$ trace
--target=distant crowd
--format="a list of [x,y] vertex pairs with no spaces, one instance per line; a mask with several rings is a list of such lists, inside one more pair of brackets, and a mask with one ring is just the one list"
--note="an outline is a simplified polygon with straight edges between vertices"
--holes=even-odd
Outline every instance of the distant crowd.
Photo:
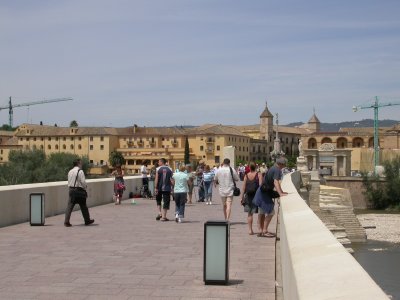
[[[249,235],[255,234],[253,227],[253,215],[258,213],[257,224],[258,229],[257,236],[262,237],[274,237],[275,233],[268,231],[269,224],[274,214],[275,199],[287,195],[283,192],[280,184],[287,161],[284,157],[279,157],[271,168],[267,168],[265,163],[257,164],[253,162],[246,164],[240,164],[236,169],[231,167],[229,158],[225,158],[221,165],[211,167],[201,162],[194,171],[191,165],[183,165],[173,171],[164,158],[160,158],[157,165],[149,168],[149,162],[145,160],[140,170],[142,177],[142,197],[155,197],[157,209],[156,220],[162,222],[170,221],[167,215],[170,208],[171,197],[175,203],[174,220],[178,223],[183,223],[185,218],[185,206],[194,202],[203,202],[207,205],[212,205],[212,194],[214,188],[218,188],[223,210],[224,219],[230,222],[232,205],[235,197],[239,197],[244,210],[247,215],[248,231]],[[69,173],[68,180],[70,192],[69,197],[69,203],[64,224],[68,227],[72,226],[69,221],[73,206],[79,203],[86,226],[95,222],[90,217],[86,204],[86,184],[84,174],[81,168],[81,161],[75,161],[74,166]],[[110,174],[115,178],[114,185],[114,204],[120,204],[123,193],[125,191],[124,172],[121,165],[116,165],[114,171]],[[241,190],[235,184],[239,181],[244,181]],[[152,189],[149,184],[149,180],[152,184]]]

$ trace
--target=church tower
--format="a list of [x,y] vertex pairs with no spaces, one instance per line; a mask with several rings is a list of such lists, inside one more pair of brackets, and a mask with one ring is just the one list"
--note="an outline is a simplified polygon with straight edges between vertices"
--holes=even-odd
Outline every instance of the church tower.
[[262,139],[266,139],[264,140],[270,141],[270,139],[273,139],[273,116],[271,112],[269,110],[266,101],[266,105],[264,111],[261,113],[260,118],[260,134],[259,138]]
[[319,132],[320,130],[320,122],[315,113],[315,109],[314,108],[314,112],[312,116],[308,122],[308,129],[313,132]]

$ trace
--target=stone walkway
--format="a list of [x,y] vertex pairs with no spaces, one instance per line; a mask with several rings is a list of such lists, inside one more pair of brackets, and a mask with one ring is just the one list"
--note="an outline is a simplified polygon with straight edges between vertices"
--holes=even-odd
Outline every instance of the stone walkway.
[[[198,203],[187,206],[185,223],[155,221],[156,209],[155,200],[136,199],[137,204],[132,205],[130,200],[124,201],[122,205],[116,206],[112,204],[90,208],[91,216],[97,221],[91,226],[84,226],[80,211],[73,212],[71,220],[73,227],[67,228],[63,226],[63,215],[46,218],[46,226],[31,226],[27,223],[0,228],[0,299],[122,299],[275,299],[275,239],[249,236],[247,232],[246,216],[239,202],[239,198],[235,198],[231,220],[230,241],[230,281],[228,285],[205,285],[203,281],[203,248],[204,222],[211,220],[224,219],[218,192],[214,190],[214,202],[212,206]],[[172,220],[175,205],[173,202],[168,216]],[[275,231],[276,217],[270,226],[270,231]]]

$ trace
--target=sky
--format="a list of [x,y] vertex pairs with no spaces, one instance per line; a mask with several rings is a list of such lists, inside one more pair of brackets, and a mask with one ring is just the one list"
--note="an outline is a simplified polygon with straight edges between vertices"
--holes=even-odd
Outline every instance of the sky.
[[[0,107],[7,107],[10,95],[14,104],[69,97],[73,100],[14,108],[14,126],[26,123],[67,126],[75,119],[80,126],[126,127],[134,125],[149,126],[200,125],[209,123],[228,125],[250,125],[259,123],[259,117],[267,102],[270,112],[279,114],[279,123],[308,122],[314,110],[321,122],[333,123],[373,118],[373,109],[362,109],[354,114],[352,105],[371,106],[376,95],[381,103],[400,104],[400,0],[338,0],[334,1],[300,0],[51,0],[0,0]],[[400,119],[400,105],[380,108],[379,119]],[[8,109],[1,109],[0,124],[8,124]]]

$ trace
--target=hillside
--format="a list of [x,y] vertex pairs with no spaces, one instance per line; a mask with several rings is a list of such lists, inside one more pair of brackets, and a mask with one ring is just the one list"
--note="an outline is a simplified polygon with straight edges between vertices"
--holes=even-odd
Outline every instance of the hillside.
[[[372,119],[364,119],[360,121],[348,121],[337,123],[321,123],[321,131],[331,132],[335,132],[339,130],[340,128],[357,127],[373,127],[374,125],[374,120]],[[400,121],[392,120],[389,119],[385,120],[380,120],[379,123],[379,127],[390,127],[400,123]],[[301,125],[305,123],[299,122],[295,122],[293,123],[287,124],[286,126],[292,127],[296,127]]]

